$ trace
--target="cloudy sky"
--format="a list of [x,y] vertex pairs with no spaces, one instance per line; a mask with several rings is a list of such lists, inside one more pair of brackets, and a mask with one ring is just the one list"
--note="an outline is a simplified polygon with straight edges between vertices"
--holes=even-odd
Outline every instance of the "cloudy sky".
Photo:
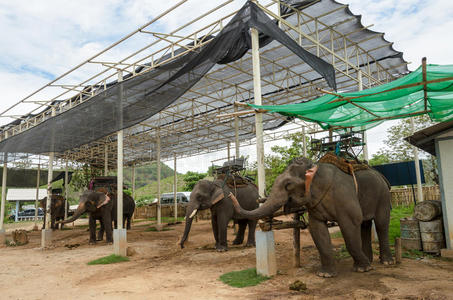
[[[34,0],[20,1],[0,0],[0,85],[2,93],[0,104],[1,111],[98,52],[150,20],[178,1],[172,0],[163,1],[153,0],[114,0],[96,1]],[[394,49],[404,52],[404,58],[411,63],[408,67],[412,70],[418,66],[423,56],[428,57],[428,63],[445,64],[453,64],[451,31],[453,30],[453,0],[433,0],[429,1],[413,0],[343,0],[339,2],[350,4],[353,13],[362,15],[362,22],[365,26],[373,24],[372,30],[384,32],[387,40],[394,42]],[[170,18],[165,18],[153,25],[153,30],[160,32],[168,32],[198,15],[220,4],[223,1],[189,0],[182,9],[177,10]],[[391,125],[387,122],[371,131],[369,140],[371,153],[376,152],[382,145],[382,141],[385,137],[385,128]],[[178,168],[182,172],[192,169],[204,172],[210,164],[209,160],[217,155],[211,155],[203,159],[207,163],[194,166],[190,160],[181,161]],[[245,1],[235,0],[224,9],[232,10],[241,6]],[[130,49],[120,49],[117,53],[120,57],[123,50],[126,54]],[[215,20],[217,15],[213,14],[210,21]],[[216,156],[225,156],[224,152]],[[1,125],[6,120],[0,120]]]

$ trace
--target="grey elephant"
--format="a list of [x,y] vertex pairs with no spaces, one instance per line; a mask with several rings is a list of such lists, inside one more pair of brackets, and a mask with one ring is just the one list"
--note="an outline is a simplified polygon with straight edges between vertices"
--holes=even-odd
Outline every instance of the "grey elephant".
[[191,193],[189,202],[186,209],[186,213],[185,230],[180,242],[181,249],[184,248],[184,243],[188,237],[193,219],[197,211],[210,208],[211,212],[212,229],[216,243],[215,247],[218,252],[228,251],[227,240],[227,227],[230,220],[233,219],[237,221],[239,228],[235,239],[232,245],[238,245],[243,243],[245,230],[248,224],[248,233],[247,246],[255,246],[255,235],[256,221],[241,217],[235,212],[231,200],[223,197],[231,192],[235,193],[240,204],[247,209],[254,209],[258,207],[258,201],[259,195],[256,187],[253,183],[248,183],[244,186],[231,189],[223,180],[207,181],[209,180],[200,180],[194,187]]
[[[131,230],[132,217],[134,213],[135,209],[135,202],[133,198],[129,195],[123,192],[123,220],[122,224],[124,229]],[[110,193],[113,204],[111,219],[113,222],[115,228],[117,228],[117,193]],[[103,240],[104,232],[105,230],[102,218],[99,219],[101,224],[100,229],[98,233],[97,240],[99,241]]]
[[321,268],[317,275],[324,277],[332,277],[336,275],[336,270],[334,254],[326,221],[334,221],[338,223],[345,241],[347,249],[353,258],[355,271],[365,272],[370,270],[373,257],[371,242],[371,232],[372,220],[374,220],[379,240],[380,252],[380,261],[384,264],[393,264],[393,259],[389,247],[388,232],[390,216],[390,186],[384,177],[378,172],[373,169],[369,168],[355,172],[355,178],[329,163],[319,163],[315,166],[312,161],[306,158],[299,158],[291,163],[283,173],[276,178],[267,201],[260,207],[252,211],[247,211],[231,196],[236,209],[241,215],[254,219],[262,218],[271,215],[282,206],[287,210],[297,207],[305,206],[308,210],[309,216],[309,230],[319,252],[321,260]]
[[[64,220],[65,214],[65,199],[62,195],[52,194],[51,199],[50,213],[51,217],[51,229],[59,229],[59,224],[55,222],[57,221]],[[45,211],[47,207],[47,197],[46,197],[40,201],[40,205]],[[47,214],[44,214],[43,223],[42,229],[45,229]],[[69,204],[70,203],[66,202],[66,207],[68,211],[69,209]],[[60,229],[63,229],[63,224],[61,224]]]
[[79,203],[77,209],[72,217],[63,221],[58,222],[62,224],[73,222],[86,212],[88,212],[89,216],[89,224],[90,238],[89,243],[92,244],[96,243],[96,220],[100,220],[104,226],[106,234],[106,240],[108,244],[113,242],[112,216],[113,202],[110,196],[102,192],[96,192],[91,190],[87,190],[80,196]]

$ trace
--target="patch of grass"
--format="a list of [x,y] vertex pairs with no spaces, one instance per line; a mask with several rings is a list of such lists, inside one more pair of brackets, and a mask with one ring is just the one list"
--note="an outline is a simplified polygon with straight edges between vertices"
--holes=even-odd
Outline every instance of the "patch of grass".
[[394,244],[395,238],[395,237],[399,237],[401,236],[400,229],[400,219],[406,217],[408,217],[412,215],[414,210],[414,205],[412,204],[409,206],[403,206],[393,207],[390,214],[389,236],[389,240],[390,244]]
[[330,235],[331,239],[337,238],[341,238],[343,237],[341,232],[339,229],[339,231],[331,233]]
[[[153,227],[150,227],[144,230],[147,231],[158,231],[156,227],[152,226]],[[166,231],[173,230],[172,228],[164,227],[159,231]]]
[[241,288],[251,286],[255,286],[264,281],[270,279],[270,277],[262,276],[257,274],[255,268],[247,269],[246,270],[229,272],[224,274],[219,277],[219,280],[228,285],[234,287]]
[[347,249],[346,250],[346,246],[343,244],[339,250],[335,253],[335,257],[338,259],[342,259],[350,257],[350,255]]
[[91,261],[87,263],[88,265],[107,264],[117,263],[122,262],[129,261],[129,259],[130,258],[113,254],[112,255],[104,257]]

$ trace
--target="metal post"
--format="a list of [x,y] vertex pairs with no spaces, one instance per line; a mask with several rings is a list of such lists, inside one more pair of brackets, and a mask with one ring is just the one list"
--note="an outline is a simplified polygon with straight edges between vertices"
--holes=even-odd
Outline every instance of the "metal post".
[[64,188],[65,194],[64,211],[64,218],[67,219],[68,209],[68,183],[69,179],[68,168],[68,160],[66,160],[65,171],[65,178],[64,182],[65,182]]
[[175,224],[177,221],[177,212],[178,208],[177,195],[177,170],[176,172],[177,167],[176,152],[174,155],[174,183],[173,181],[174,189],[174,210]]
[[[0,213],[0,246],[4,245],[6,237],[5,238],[4,221],[5,210],[6,194],[7,164],[7,153],[4,153],[3,173],[2,182],[1,204]],[[16,213],[17,215],[17,210]]]
[[[239,141],[239,120],[238,116],[235,116],[234,119],[235,138],[235,157],[238,158],[240,157],[239,146],[240,148]],[[238,110],[238,108],[235,104],[234,109],[235,112],[239,111]]]
[[229,162],[230,158],[230,142],[228,142],[227,145],[227,159]]
[[135,199],[135,184],[136,176],[135,167],[135,163],[133,163],[132,168],[132,177],[131,175],[132,179],[132,198]]
[[[367,142],[367,133],[365,129],[363,127],[363,144],[364,142],[363,151],[363,159],[367,161],[369,161],[369,154]],[[363,90],[363,83],[362,76],[362,72],[359,68],[358,73],[358,90],[361,91]]]
[[126,256],[127,250],[127,233],[123,226],[123,154],[124,156],[123,142],[124,134],[122,129],[123,123],[122,101],[123,97],[123,85],[119,82],[122,82],[123,78],[121,70],[118,72],[119,92],[119,96],[120,98],[118,110],[119,120],[119,127],[120,129],[117,133],[117,229],[114,229],[114,233],[113,237],[114,241],[114,254],[122,256]]
[[307,151],[306,134],[306,130],[305,126],[306,125],[302,126],[302,131],[303,147],[303,156],[306,157],[307,157]]
[[51,206],[52,190],[53,168],[54,152],[50,152],[48,159],[48,169],[47,192],[47,198],[45,212],[44,212],[46,216],[45,229],[42,229],[41,236],[41,246],[43,249],[51,245],[52,236],[51,219]]
[[[258,184],[259,196],[264,197],[265,195],[265,180],[264,157],[264,147],[263,134],[262,113],[256,113],[255,116],[256,141],[257,153]],[[262,105],[261,92],[260,60],[259,55],[259,45],[258,32],[255,28],[251,28],[252,46],[253,73],[254,95],[254,103],[257,105]]]
[[[37,176],[36,188],[35,205],[35,213],[34,226],[33,230],[38,230],[37,220],[38,214],[38,205],[39,195],[40,177],[40,163],[38,163]],[[66,217],[65,218],[66,220]]]
[[108,144],[105,144],[104,159],[104,176],[107,176],[108,174]]
[[[417,187],[417,196],[419,202],[423,202],[423,195],[421,179],[421,175],[419,163],[418,148],[414,146],[411,147],[413,147],[413,151],[415,166],[416,175]],[[414,134],[415,130],[415,128],[413,118],[410,118],[411,133]]]
[[161,174],[161,146],[160,133],[158,129],[157,136],[157,200],[158,198],[157,207],[157,227],[155,227],[159,230],[161,230],[162,226],[161,221]]

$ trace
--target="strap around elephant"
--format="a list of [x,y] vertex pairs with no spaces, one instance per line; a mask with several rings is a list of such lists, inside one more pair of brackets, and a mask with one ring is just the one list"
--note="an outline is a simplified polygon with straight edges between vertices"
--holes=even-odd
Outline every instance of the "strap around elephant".
[[[325,191],[324,192],[317,202],[315,204],[308,207],[309,209],[313,209],[314,208],[321,203],[321,201],[325,198],[327,194],[330,190],[333,184],[334,180],[332,179],[329,184],[327,188],[323,190]],[[317,175],[316,172],[313,176],[313,180],[316,175]],[[309,195],[310,197],[312,196],[310,195]]]

